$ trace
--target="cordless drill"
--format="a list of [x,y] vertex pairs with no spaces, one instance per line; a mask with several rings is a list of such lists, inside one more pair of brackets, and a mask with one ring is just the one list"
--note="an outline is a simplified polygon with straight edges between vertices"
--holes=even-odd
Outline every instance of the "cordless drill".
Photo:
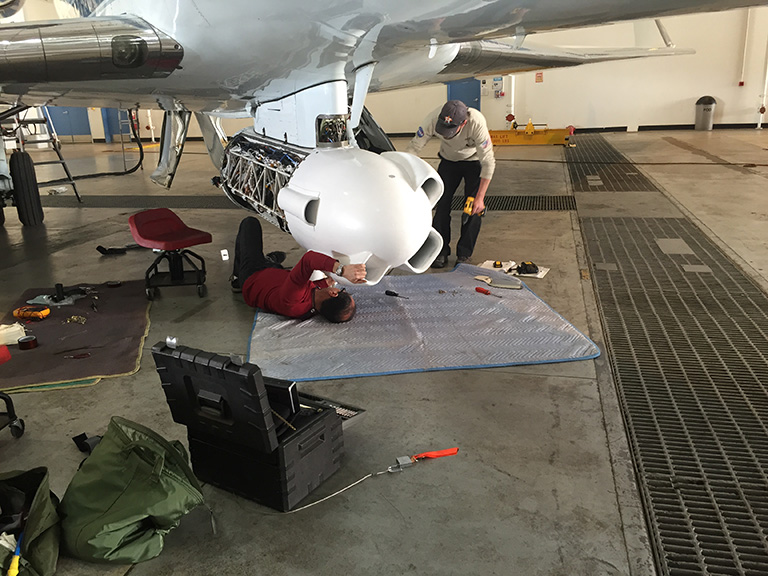
[[[462,225],[464,225],[472,215],[475,197],[473,196],[468,196],[466,199],[463,210],[462,219]],[[477,216],[484,216],[486,209],[485,211],[485,207]]]

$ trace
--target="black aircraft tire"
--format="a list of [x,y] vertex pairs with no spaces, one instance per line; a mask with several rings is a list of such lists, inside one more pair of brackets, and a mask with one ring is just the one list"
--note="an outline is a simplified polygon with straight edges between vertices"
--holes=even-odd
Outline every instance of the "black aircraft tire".
[[34,166],[29,153],[16,151],[11,155],[9,166],[14,188],[14,199],[17,209],[19,219],[24,226],[35,226],[41,224],[44,218]]

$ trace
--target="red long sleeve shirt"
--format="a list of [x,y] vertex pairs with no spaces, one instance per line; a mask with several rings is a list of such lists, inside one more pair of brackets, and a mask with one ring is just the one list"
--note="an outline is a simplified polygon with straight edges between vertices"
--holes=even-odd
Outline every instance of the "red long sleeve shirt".
[[334,258],[312,251],[307,251],[293,269],[267,268],[253,274],[244,281],[242,292],[244,300],[250,307],[257,307],[267,311],[294,318],[300,318],[307,315],[313,309],[312,298],[313,289],[327,286],[326,281],[314,282],[310,281],[310,277],[315,270],[326,271],[332,271],[336,261]]

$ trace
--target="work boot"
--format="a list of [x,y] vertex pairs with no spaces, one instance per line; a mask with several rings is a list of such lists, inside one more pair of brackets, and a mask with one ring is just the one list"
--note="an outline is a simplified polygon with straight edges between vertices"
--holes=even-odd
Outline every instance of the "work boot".
[[236,275],[232,274],[229,280],[232,292],[235,293],[241,293],[242,291],[242,287],[240,284],[239,278]]
[[458,256],[457,259],[457,264],[469,262],[470,258],[469,256]]
[[275,264],[281,264],[285,261],[286,257],[286,253],[282,251],[274,251],[265,255],[265,258]]
[[439,255],[431,265],[432,268],[440,269],[443,268],[447,265],[448,259],[448,255]]

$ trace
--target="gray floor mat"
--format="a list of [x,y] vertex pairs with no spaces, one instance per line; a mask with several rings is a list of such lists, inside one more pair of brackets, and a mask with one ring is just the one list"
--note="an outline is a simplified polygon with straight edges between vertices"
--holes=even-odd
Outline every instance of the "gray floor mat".
[[[560,362],[596,358],[600,352],[596,345],[553,310],[524,285],[522,290],[490,289],[501,298],[475,292],[475,286],[488,287],[472,277],[479,274],[510,281],[503,273],[464,264],[447,273],[385,277],[377,286],[350,288],[357,303],[357,313],[353,321],[343,324],[332,324],[319,317],[301,321],[259,311],[256,315],[249,345],[249,361],[258,365],[266,376],[299,381],[342,378],[411,372]],[[407,298],[386,296],[384,290],[392,290]]]

